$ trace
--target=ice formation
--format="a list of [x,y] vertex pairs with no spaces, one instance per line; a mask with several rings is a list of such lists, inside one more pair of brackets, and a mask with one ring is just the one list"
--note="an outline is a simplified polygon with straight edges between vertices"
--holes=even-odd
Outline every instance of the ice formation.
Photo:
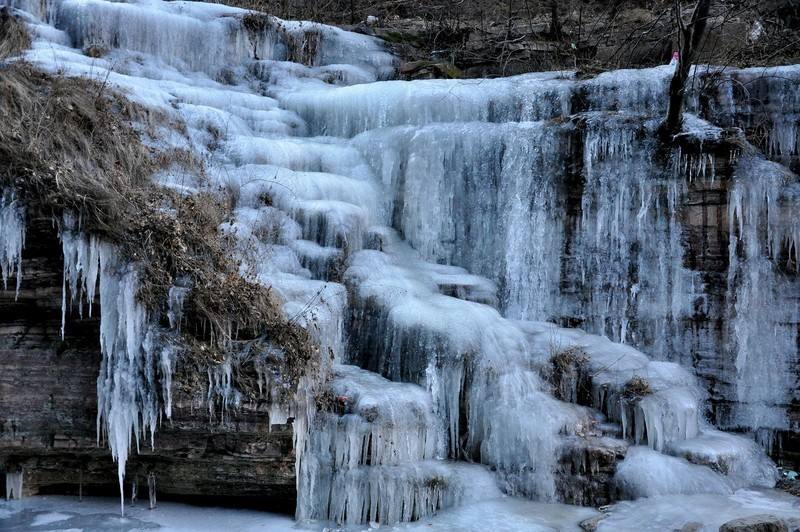
[[689,463],[677,458],[659,453],[643,447],[631,447],[628,451],[625,459],[616,470],[615,479],[620,490],[626,496],[632,499],[665,495],[710,493],[723,495],[733,493],[733,486],[726,477],[706,467]]
[[[692,329],[691,319],[709,305],[704,277],[688,266],[680,208],[695,180],[715,176],[713,154],[681,152],[660,159],[655,134],[673,67],[612,72],[582,81],[565,71],[490,80],[385,81],[396,61],[379,40],[317,24],[287,22],[216,4],[146,0],[124,2],[57,0],[42,3],[17,0],[36,38],[26,58],[46,71],[96,77],[187,128],[184,134],[164,126],[148,140],[156,149],[189,148],[207,161],[207,183],[181,171],[162,171],[156,182],[184,194],[224,190],[234,211],[220,230],[234,238],[242,277],[274,287],[290,320],[305,325],[320,348],[320,380],[305,376],[291,405],[272,400],[270,424],[294,420],[299,519],[317,519],[338,524],[391,523],[425,518],[442,509],[470,501],[494,511],[517,504],[497,502],[502,492],[555,503],[560,496],[556,468],[565,444],[615,431],[632,447],[616,472],[618,487],[628,497],[708,493],[729,496],[738,487],[774,484],[776,468],[750,438],[715,431],[704,421],[706,390],[690,369],[695,348],[736,350],[734,385],[740,409],[726,425],[748,429],[788,427],[784,408],[791,392],[788,369],[797,360],[790,329],[798,320],[796,307],[772,312],[770,294],[796,292],[797,284],[786,268],[798,264],[797,179],[782,165],[797,149],[795,124],[780,117],[800,108],[796,89],[737,70],[709,103],[690,95],[682,139],[710,144],[721,141],[721,125],[747,126],[755,111],[741,108],[733,86],[748,78],[766,93],[794,94],[773,105],[767,157],[743,156],[736,163],[727,216],[732,237],[727,275],[731,336],[723,344]],[[137,267],[120,260],[112,246],[81,233],[79,219],[63,219],[64,309],[89,307],[99,292],[103,363],[98,385],[98,435],[107,438],[123,479],[126,457],[172,408],[169,390],[178,349],[136,300]],[[233,378],[243,360],[254,363],[264,395],[275,398],[279,390],[265,366],[242,346],[231,344],[226,361],[208,370],[209,414],[223,421],[242,399]],[[25,225],[19,207],[5,194],[0,212],[4,276],[19,264]],[[561,400],[556,399],[546,371],[553,358],[564,352],[578,353],[582,366],[567,375]],[[190,287],[178,282],[166,301],[171,332],[181,327],[183,302]],[[648,385],[639,397],[628,392],[630,382]],[[786,67],[781,73],[800,80],[797,68]],[[544,322],[581,325],[587,332]],[[90,48],[104,51],[99,58],[82,53]]]
[[16,278],[16,291],[18,295],[22,281],[22,253],[25,243],[25,215],[23,209],[12,190],[3,190],[0,194],[0,273],[2,277],[4,288],[7,288],[8,279],[12,276]]
[[168,418],[171,414],[171,381],[176,348],[149,318],[144,306],[137,300],[138,276],[136,265],[120,260],[117,250],[112,245],[79,232],[74,219],[66,215],[62,225],[61,236],[64,259],[64,287],[63,316],[67,311],[67,288],[70,294],[70,306],[76,302],[81,308],[84,297],[90,310],[97,291],[100,301],[100,347],[102,359],[97,385],[98,402],[97,429],[98,444],[102,440],[107,442],[117,463],[120,488],[122,494],[125,465],[134,445],[137,450],[140,442],[149,431],[151,445],[162,410]]
[[780,294],[797,293],[797,288],[785,264],[793,263],[797,268],[800,238],[800,212],[797,208],[797,184],[794,176],[779,164],[755,157],[744,157],[738,162],[730,197],[728,218],[732,240],[729,250],[728,291],[731,304],[729,320],[735,361],[737,399],[735,422],[744,427],[785,427],[788,423],[786,411],[780,406],[790,403],[792,394],[793,370],[797,363],[795,324],[800,316],[800,308],[796,305],[774,305]]
[[5,496],[6,500],[15,499],[22,499],[23,475],[23,470],[18,470],[16,471],[5,471]]

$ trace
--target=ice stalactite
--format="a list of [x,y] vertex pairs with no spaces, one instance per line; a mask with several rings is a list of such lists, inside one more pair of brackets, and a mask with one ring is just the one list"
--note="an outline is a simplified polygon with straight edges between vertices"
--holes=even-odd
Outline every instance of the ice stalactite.
[[[97,430],[98,443],[107,442],[117,463],[122,507],[124,511],[123,486],[125,467],[134,443],[138,451],[140,441],[149,433],[151,446],[162,408],[168,418],[171,414],[171,382],[177,349],[166,333],[153,324],[147,311],[137,297],[139,282],[136,266],[121,259],[113,245],[80,233],[75,217],[65,216],[62,226],[61,237],[64,256],[64,286],[70,290],[70,302],[82,305],[84,296],[91,307],[99,279],[100,313],[100,347],[102,358],[97,384],[98,403]],[[63,305],[66,317],[67,302],[65,289]]]
[[3,286],[6,290],[9,277],[15,277],[16,281],[15,293],[18,296],[22,281],[22,251],[25,245],[25,212],[13,190],[7,189],[0,191],[0,273],[2,274]]
[[7,470],[5,473],[5,496],[7,500],[22,499],[23,479],[24,473],[22,469],[12,470]]
[[[67,313],[69,308],[77,304],[80,316],[83,317],[84,301],[88,307],[88,314],[91,318],[100,270],[100,242],[95,236],[88,236],[80,232],[79,219],[72,215],[65,214],[62,221],[62,227],[60,235],[64,260],[64,266],[62,288],[62,317],[61,334],[64,339]],[[69,301],[67,295],[69,291]]]
[[800,238],[800,224],[797,211],[798,183],[795,176],[777,164],[759,158],[747,157],[738,162],[729,201],[730,234],[728,284],[730,346],[735,355],[735,380],[738,402],[732,423],[747,427],[786,428],[788,424],[785,407],[791,400],[793,369],[797,362],[796,325],[800,320],[800,309],[796,301],[792,304],[783,298],[797,292],[791,276],[797,269]]

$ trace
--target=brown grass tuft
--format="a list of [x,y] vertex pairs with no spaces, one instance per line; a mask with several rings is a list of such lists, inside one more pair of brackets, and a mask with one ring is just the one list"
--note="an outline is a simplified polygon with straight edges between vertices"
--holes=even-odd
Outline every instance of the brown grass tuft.
[[653,393],[651,386],[647,380],[640,376],[634,376],[626,382],[623,388],[622,395],[623,399],[632,402],[639,401],[644,397]]
[[18,55],[25,50],[29,48],[31,44],[31,40],[25,25],[13,15],[8,7],[2,7],[0,10],[0,61]]

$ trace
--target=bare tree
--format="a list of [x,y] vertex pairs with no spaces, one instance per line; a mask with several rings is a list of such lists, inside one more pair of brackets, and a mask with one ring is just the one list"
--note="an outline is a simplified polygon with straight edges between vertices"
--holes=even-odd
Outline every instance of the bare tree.
[[679,62],[669,88],[669,104],[666,119],[662,126],[662,134],[668,139],[680,130],[683,119],[683,107],[686,84],[692,63],[698,52],[705,30],[712,0],[698,0],[692,13],[691,19],[688,25],[684,25],[681,15],[680,0],[675,0],[675,16],[677,25]]

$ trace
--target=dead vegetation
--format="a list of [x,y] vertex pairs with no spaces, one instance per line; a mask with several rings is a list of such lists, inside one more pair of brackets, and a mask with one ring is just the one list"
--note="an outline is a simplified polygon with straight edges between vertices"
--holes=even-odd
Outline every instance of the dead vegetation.
[[[203,165],[186,151],[157,151],[144,144],[142,137],[151,126],[182,128],[164,117],[137,106],[99,82],[90,79],[46,75],[21,60],[0,65],[0,113],[4,121],[0,133],[0,185],[14,188],[29,210],[59,221],[64,213],[80,214],[81,229],[116,244],[121,254],[141,267],[139,298],[154,316],[165,316],[169,290],[179,279],[191,288],[184,305],[182,334],[191,348],[187,354],[200,364],[219,363],[235,343],[250,342],[252,348],[266,350],[277,345],[283,352],[280,372],[286,383],[295,384],[314,353],[307,330],[283,316],[281,303],[269,288],[241,277],[232,242],[218,227],[232,215],[229,202],[212,194],[181,195],[155,185],[151,176],[158,170],[177,167],[202,178]],[[11,36],[12,41],[0,40],[0,49],[18,51],[28,41],[24,26],[10,16],[0,26],[0,35]]]
[[550,359],[549,379],[554,390],[554,394],[559,400],[575,403],[579,402],[581,393],[589,389],[588,374],[588,366],[589,358],[585,351],[579,346],[572,346],[559,350],[553,349]]
[[647,380],[640,376],[634,376],[625,383],[622,392],[622,398],[629,402],[636,402],[653,393],[651,386]]
[[[506,75],[529,71],[576,69],[589,74],[612,69],[650,66],[668,63],[676,47],[675,6],[688,15],[697,0],[650,0],[507,0],[503,2],[444,0],[213,0],[289,19],[310,20],[346,26],[357,31],[375,34],[393,45],[397,53],[408,60],[431,62],[441,67],[409,73],[426,77],[462,72],[467,77]],[[715,0],[708,21],[708,37],[699,51],[698,60],[717,64],[743,66],[800,62],[800,7],[795,0]],[[448,64],[459,69],[444,68]]]
[[586,367],[588,361],[588,357],[585,351],[580,346],[572,346],[563,350],[556,352],[550,359],[553,370],[558,373],[563,373],[569,371],[573,368],[580,367]]
[[14,17],[12,15],[9,7],[2,7],[0,10],[0,61],[16,55],[30,47],[31,42],[28,34],[23,24]]

